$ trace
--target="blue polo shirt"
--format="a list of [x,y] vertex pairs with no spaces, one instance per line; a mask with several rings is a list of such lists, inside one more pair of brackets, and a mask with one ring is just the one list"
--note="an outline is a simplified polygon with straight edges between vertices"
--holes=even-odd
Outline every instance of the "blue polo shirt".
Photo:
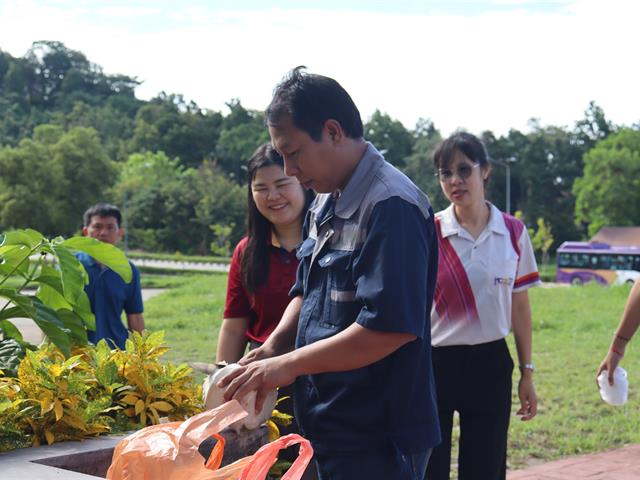
[[319,453],[382,451],[394,447],[405,453],[423,452],[439,443],[440,435],[431,362],[430,315],[437,274],[437,243],[432,210],[427,197],[406,176],[390,165],[372,145],[368,144],[367,150],[341,195],[324,194],[317,197],[306,217],[304,239],[298,250],[300,261],[296,283],[290,292],[292,296],[303,296],[296,341],[298,348],[335,335],[355,322],[372,330],[414,334],[417,338],[378,362],[356,370],[298,377],[295,386],[295,417],[304,433]]
[[87,331],[89,341],[95,344],[102,339],[107,339],[121,349],[125,349],[125,342],[128,336],[128,331],[121,319],[123,310],[129,314],[138,314],[143,313],[143,305],[140,282],[140,274],[137,268],[130,262],[132,270],[132,281],[128,284],[114,271],[99,264],[91,257],[84,253],[77,253],[76,257],[84,265],[89,277],[89,283],[85,287],[96,322],[96,331]]

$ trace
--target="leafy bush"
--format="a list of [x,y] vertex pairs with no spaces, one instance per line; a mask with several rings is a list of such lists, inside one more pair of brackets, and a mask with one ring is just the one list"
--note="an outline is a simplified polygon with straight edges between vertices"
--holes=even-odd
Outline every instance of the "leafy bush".
[[[84,286],[89,280],[82,264],[74,256],[74,252],[85,252],[97,261],[113,270],[127,282],[131,281],[132,274],[130,265],[124,254],[116,247],[88,237],[73,237],[66,240],[60,237],[49,240],[35,230],[28,229],[13,231],[0,235],[0,298],[5,300],[0,310],[0,369],[11,376],[17,374],[17,366],[27,350],[36,348],[23,339],[22,334],[10,320],[14,318],[31,318],[55,346],[68,358],[72,347],[88,343],[86,329],[95,330],[95,321]],[[35,296],[27,295],[22,292],[29,287],[37,287]]]
[[117,433],[159,423],[162,416],[172,420],[182,420],[202,410],[201,387],[193,382],[190,368],[185,365],[162,364],[159,359],[168,349],[163,346],[164,332],[143,335],[135,332],[126,344],[126,350],[111,350],[104,339],[94,346],[75,347],[67,360],[60,349],[51,344],[46,344],[36,351],[27,351],[18,368],[17,377],[0,376],[0,451],[32,445],[87,438],[109,432]]

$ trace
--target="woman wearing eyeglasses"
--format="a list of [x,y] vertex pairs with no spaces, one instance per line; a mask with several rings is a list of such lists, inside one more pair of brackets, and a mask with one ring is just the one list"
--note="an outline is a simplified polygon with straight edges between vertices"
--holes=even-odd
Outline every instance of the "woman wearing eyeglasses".
[[439,265],[431,324],[434,370],[443,443],[435,448],[429,462],[426,478],[430,480],[448,480],[451,461],[451,439],[454,410],[458,412],[460,420],[460,433],[458,467],[460,480],[478,479],[485,480],[506,479],[507,436],[511,409],[512,373],[514,365],[504,338],[513,330],[521,374],[518,386],[520,407],[517,413],[525,421],[536,416],[537,400],[533,381],[531,313],[527,290],[540,282],[532,246],[525,225],[515,218],[502,212],[485,199],[485,187],[491,171],[485,147],[477,137],[465,132],[457,132],[442,142],[434,152],[433,159],[443,192],[452,205],[435,215],[439,250]]

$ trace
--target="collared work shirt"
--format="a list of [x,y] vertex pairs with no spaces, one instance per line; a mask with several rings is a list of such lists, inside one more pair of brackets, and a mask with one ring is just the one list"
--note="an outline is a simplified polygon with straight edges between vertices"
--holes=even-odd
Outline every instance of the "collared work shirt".
[[345,188],[337,199],[330,194],[318,195],[307,216],[303,242],[297,251],[301,261],[291,296],[303,295],[296,342],[297,349],[337,334],[355,322],[369,329],[385,332],[409,333],[418,337],[385,358],[366,367],[344,372],[330,372],[299,377],[296,382],[295,406],[296,418],[305,436],[310,439],[318,453],[373,451],[395,447],[404,452],[423,452],[439,442],[439,426],[436,412],[431,362],[429,317],[437,269],[437,243],[432,212],[428,199],[407,177],[385,161],[382,155],[369,143],[368,147]]
[[510,333],[512,298],[513,292],[521,292],[540,283],[535,257],[527,230],[521,221],[500,211],[490,203],[489,221],[484,231],[475,239],[459,224],[455,216],[453,205],[436,214],[439,246],[439,266],[438,279],[431,319],[432,346],[469,345],[486,343],[504,338]]
[[114,271],[99,264],[91,257],[84,253],[79,253],[75,255],[84,266],[89,276],[89,284],[84,287],[89,299],[92,311],[95,315],[96,331],[87,331],[89,341],[95,344],[102,339],[106,339],[111,346],[116,345],[121,349],[125,349],[125,343],[128,336],[128,331],[122,321],[121,317],[123,310],[128,314],[138,314],[143,313],[143,305],[140,282],[140,274],[137,268],[130,262],[132,270],[132,281],[128,284]]

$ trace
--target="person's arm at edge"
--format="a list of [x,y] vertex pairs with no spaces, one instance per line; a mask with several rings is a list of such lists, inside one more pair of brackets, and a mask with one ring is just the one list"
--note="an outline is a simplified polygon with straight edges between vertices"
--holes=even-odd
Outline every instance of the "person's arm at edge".
[[220,331],[217,343],[216,363],[224,362],[231,363],[236,363],[244,354],[246,348],[247,342],[246,332],[249,325],[249,317],[238,317],[234,318],[224,318]]
[[137,332],[142,333],[145,327],[143,313],[127,313],[126,316],[127,318],[128,330],[132,332]]
[[[519,364],[520,365],[532,363],[532,318],[530,304],[527,290],[519,292],[514,292],[512,296],[512,327],[514,335]],[[518,393],[521,404],[521,406],[517,413],[523,421],[531,420],[537,414],[537,398],[533,381],[533,370],[524,368],[526,369],[520,369],[521,376],[518,386]]]
[[627,343],[630,341],[640,325],[640,280],[637,280],[631,290],[625,306],[624,311],[611,343],[609,350],[600,365],[597,372],[596,377],[599,376],[602,371],[607,370],[608,374],[608,381],[611,386],[614,382],[613,373],[624,355]]

